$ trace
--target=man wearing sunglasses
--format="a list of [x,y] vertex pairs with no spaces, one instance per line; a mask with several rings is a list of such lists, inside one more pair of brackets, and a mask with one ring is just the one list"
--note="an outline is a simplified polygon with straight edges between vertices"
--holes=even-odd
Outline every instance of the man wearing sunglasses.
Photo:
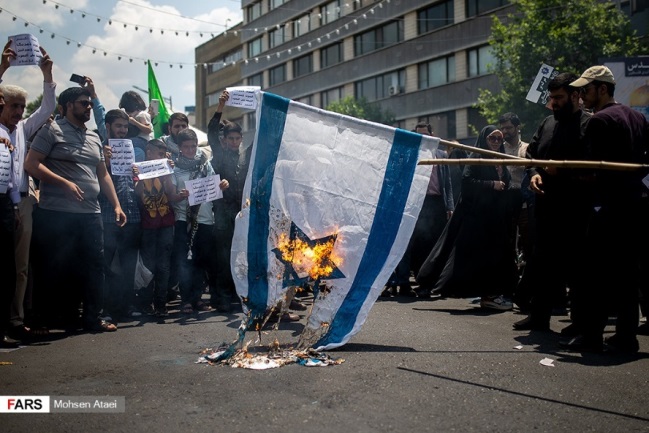
[[90,120],[93,105],[89,91],[81,86],[67,89],[60,94],[59,101],[63,117],[43,127],[34,139],[25,161],[25,170],[40,181],[40,204],[34,215],[33,242],[34,290],[34,307],[42,320],[53,319],[59,314],[65,328],[77,330],[79,296],[82,296],[83,307],[82,324],[85,330],[93,332],[116,331],[115,325],[101,320],[104,282],[104,257],[103,226],[98,196],[101,191],[113,207],[115,214],[115,224],[121,227],[126,224],[126,216],[121,207],[106,166],[100,138],[95,132],[86,128],[85,123]]
[[[601,349],[603,332],[612,306],[617,314],[615,334],[605,339],[609,349],[633,354],[640,349],[636,336],[639,321],[638,276],[640,250],[647,247],[639,242],[642,226],[641,212],[642,196],[647,191],[641,179],[647,175],[646,171],[597,170],[594,175],[594,189],[587,241],[587,261],[583,270],[584,285],[577,286],[579,297],[585,301],[576,305],[574,310],[582,319],[580,325],[581,334],[566,345],[569,349]],[[600,65],[589,68],[570,85],[579,88],[584,106],[594,112],[585,131],[585,139],[591,160],[636,163],[646,163],[649,149],[648,124],[643,114],[614,100],[616,82],[610,68]]]

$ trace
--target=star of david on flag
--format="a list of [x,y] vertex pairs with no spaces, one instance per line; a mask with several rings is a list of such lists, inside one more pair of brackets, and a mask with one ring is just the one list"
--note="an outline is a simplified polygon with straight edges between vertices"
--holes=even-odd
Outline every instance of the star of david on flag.
[[288,289],[308,283],[314,286],[314,303],[301,338],[320,351],[343,345],[360,330],[370,310],[406,249],[425,197],[432,166],[417,165],[417,160],[433,158],[439,139],[322,110],[266,92],[259,92],[260,102],[257,108],[257,127],[245,189],[243,209],[237,217],[231,254],[231,268],[238,295],[244,300],[244,310],[254,317],[262,317],[267,310],[282,301]]

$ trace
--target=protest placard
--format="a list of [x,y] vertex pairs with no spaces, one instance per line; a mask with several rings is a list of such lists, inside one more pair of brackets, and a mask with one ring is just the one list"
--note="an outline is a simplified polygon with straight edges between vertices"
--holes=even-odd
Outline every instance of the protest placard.
[[219,199],[223,197],[223,194],[219,186],[221,179],[219,174],[193,180],[189,180],[185,182],[185,188],[189,191],[189,195],[188,199],[191,206],[202,203]]
[[256,109],[257,105],[258,95],[260,90],[260,86],[240,86],[236,87],[225,88],[229,94],[229,98],[225,105],[247,109]]
[[112,154],[110,163],[111,167],[111,172],[113,175],[124,176],[132,176],[132,166],[135,161],[134,148],[131,139],[108,139]]
[[156,159],[158,160],[153,160],[138,162],[133,163],[138,169],[139,173],[138,178],[140,180],[154,178],[173,173],[173,169],[169,163],[169,159]]
[[526,97],[527,100],[542,105],[547,105],[549,97],[549,93],[547,89],[549,81],[553,79],[560,72],[553,67],[543,63]]
[[10,36],[11,43],[10,48],[14,50],[16,54],[16,58],[10,60],[10,66],[40,65],[43,56],[40,50],[40,45],[38,39],[34,36],[30,34],[20,34],[18,35]]
[[8,148],[3,144],[5,143],[0,143],[0,193],[4,194],[7,192],[8,186],[10,180],[11,172],[11,154]]

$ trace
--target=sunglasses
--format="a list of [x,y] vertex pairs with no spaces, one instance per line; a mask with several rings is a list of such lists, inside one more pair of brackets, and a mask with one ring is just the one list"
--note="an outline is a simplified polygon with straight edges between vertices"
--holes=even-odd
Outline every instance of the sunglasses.
[[504,137],[491,135],[487,137],[487,140],[491,142],[497,143],[498,142],[502,142]]
[[92,101],[86,100],[76,100],[75,103],[79,103],[81,105],[85,108],[89,107],[90,106],[91,108],[95,106],[94,105]]

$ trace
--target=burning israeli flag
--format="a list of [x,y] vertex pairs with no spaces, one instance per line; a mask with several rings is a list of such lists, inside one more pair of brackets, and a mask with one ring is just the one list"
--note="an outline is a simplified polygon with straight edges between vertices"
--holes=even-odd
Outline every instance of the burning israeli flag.
[[314,288],[314,303],[300,341],[321,351],[343,345],[360,330],[371,308],[406,249],[425,196],[432,166],[417,166],[418,160],[432,157],[440,140],[326,111],[260,91],[261,101],[257,108],[257,129],[244,194],[244,207],[237,219],[232,249],[231,266],[237,290],[250,317],[259,318],[284,299],[288,291],[307,284]]

